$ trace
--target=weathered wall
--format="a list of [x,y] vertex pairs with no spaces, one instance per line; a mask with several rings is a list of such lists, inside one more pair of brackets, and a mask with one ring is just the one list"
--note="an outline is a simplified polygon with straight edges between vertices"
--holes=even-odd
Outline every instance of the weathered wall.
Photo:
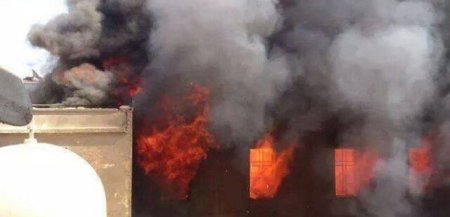
[[[119,109],[99,109],[77,108],[44,108],[34,109],[34,117],[32,125],[36,133],[36,137],[39,142],[48,143],[62,146],[78,154],[87,160],[97,172],[102,180],[106,192],[108,209],[108,217],[131,217],[131,191],[132,169],[132,117],[131,109],[127,107],[123,107]],[[0,146],[22,143],[25,138],[29,136],[27,127],[15,127],[0,124]]]

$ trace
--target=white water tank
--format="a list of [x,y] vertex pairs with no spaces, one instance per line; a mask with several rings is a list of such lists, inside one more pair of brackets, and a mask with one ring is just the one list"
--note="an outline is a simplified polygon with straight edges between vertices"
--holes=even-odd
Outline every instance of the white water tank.
[[0,148],[0,217],[107,217],[106,199],[104,188],[100,178],[88,162],[76,154],[68,150],[58,146],[40,143],[12,145]]

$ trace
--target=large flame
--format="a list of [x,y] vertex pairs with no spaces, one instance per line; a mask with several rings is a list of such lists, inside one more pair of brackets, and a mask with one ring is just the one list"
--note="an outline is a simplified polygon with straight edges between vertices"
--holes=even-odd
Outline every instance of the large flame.
[[280,185],[285,176],[289,175],[289,163],[292,158],[294,150],[294,146],[289,147],[278,154],[274,148],[274,137],[269,133],[256,144],[256,148],[250,150],[250,198],[254,199],[263,198],[273,198],[277,192]]
[[[194,177],[202,160],[206,158],[208,150],[217,147],[212,136],[206,128],[208,121],[209,105],[208,100],[210,92],[207,88],[199,86],[193,86],[187,96],[181,97],[174,97],[164,96],[157,105],[157,108],[159,117],[151,123],[144,124],[144,129],[137,139],[137,151],[139,164],[149,176],[155,179],[162,186],[164,196],[173,199],[186,199],[188,196],[188,187],[191,181]],[[180,113],[179,108],[185,106],[189,107],[194,111],[190,114]]]

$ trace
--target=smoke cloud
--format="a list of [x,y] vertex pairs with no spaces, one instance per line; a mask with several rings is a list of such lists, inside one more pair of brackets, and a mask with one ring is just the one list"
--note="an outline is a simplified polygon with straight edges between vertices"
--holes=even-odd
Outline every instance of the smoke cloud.
[[[311,125],[311,121],[323,124],[331,116],[338,115],[339,121],[347,123],[347,127],[339,131],[339,144],[351,144],[360,148],[367,146],[376,149],[384,155],[384,165],[378,174],[375,183],[376,187],[359,198],[364,211],[356,215],[361,216],[413,216],[419,213],[409,198],[408,181],[406,177],[408,160],[405,155],[407,148],[419,143],[414,139],[422,136],[423,122],[425,109],[429,108],[440,94],[435,78],[441,74],[444,47],[439,24],[442,20],[438,5],[443,2],[382,0],[368,1],[302,1],[285,1],[286,30],[277,35],[277,42],[285,49],[290,51],[288,59],[295,70],[290,74],[301,74],[299,83],[305,87],[293,87],[307,92],[304,97],[295,100],[309,100],[310,104],[299,103],[286,110],[285,116],[290,116],[296,131],[317,131],[327,126],[308,127],[303,124]],[[286,108],[286,103],[282,102],[281,107]]]
[[[65,77],[48,75],[41,87],[34,94],[34,103],[56,103],[64,101],[69,97],[68,105],[101,106],[113,106],[130,101],[129,96],[117,93],[118,91],[127,92],[123,86],[131,82],[137,82],[142,70],[148,63],[149,58],[147,52],[146,44],[149,37],[151,22],[150,16],[144,6],[145,0],[110,0],[106,1],[74,0],[67,1],[68,13],[59,15],[44,25],[37,24],[31,28],[28,37],[32,45],[43,48],[55,56],[57,61],[51,73],[60,74],[67,72],[71,69],[85,63],[92,64],[100,70],[106,71],[110,68],[114,69],[119,67],[127,69],[119,72],[111,70],[112,75],[111,82],[115,84],[109,91],[115,92],[109,95],[115,99],[103,100],[95,100],[89,103],[89,94],[64,90],[73,88],[55,80],[56,77]],[[98,77],[97,81],[105,81],[104,77]],[[67,94],[67,92],[74,93],[78,96]],[[100,73],[95,74],[99,76],[104,76]]]
[[[222,137],[223,144],[248,144],[253,141],[266,130],[265,115],[265,106],[279,95],[285,87],[289,74],[283,52],[269,53],[266,38],[275,32],[281,21],[280,16],[272,0],[248,1],[235,0],[231,1],[209,1],[199,0],[181,1],[154,0],[147,4],[155,19],[155,27],[152,33],[150,44],[155,57],[151,64],[160,76],[167,77],[182,74],[184,78],[193,81],[207,82],[214,92],[211,124],[213,129],[217,130]],[[153,85],[152,81],[159,81],[155,79],[148,81]]]
[[109,72],[104,72],[97,69],[93,65],[89,64],[83,64],[78,67],[72,68],[62,74],[62,78],[55,78],[56,82],[65,86],[72,90],[69,97],[66,98],[62,103],[66,105],[79,105],[83,106],[98,105],[102,105],[108,98],[108,93],[111,89],[113,74]]
[[72,0],[67,1],[68,13],[60,15],[45,25],[37,25],[33,26],[29,33],[29,39],[32,45],[44,48],[54,55],[64,58],[70,59],[96,57],[100,54],[97,46],[102,30],[101,22],[103,17],[97,10],[99,4],[98,0]]
[[60,15],[45,25],[35,25],[28,36],[32,44],[45,49],[58,58],[58,62],[39,90],[40,102],[62,102],[68,105],[100,106],[109,105],[115,106],[128,99],[118,99],[115,93],[132,81],[144,88],[133,100],[138,119],[153,119],[150,109],[164,93],[179,93],[185,91],[185,86],[195,83],[202,84],[211,90],[211,104],[209,127],[223,149],[236,148],[245,152],[262,135],[275,126],[284,125],[281,137],[303,143],[307,136],[326,137],[324,132],[331,129],[336,136],[328,146],[352,146],[359,149],[370,148],[381,153],[382,159],[378,162],[374,188],[361,194],[357,200],[361,207],[356,216],[422,216],[421,205],[416,199],[422,195],[410,195],[407,177],[408,163],[407,149],[419,145],[419,140],[428,134],[434,135],[438,149],[432,158],[439,171],[446,171],[449,160],[450,141],[447,135],[449,127],[450,96],[449,63],[446,47],[450,45],[450,4],[444,0],[238,0],[219,1],[197,0],[107,0],[101,1],[69,0],[67,14]]
[[407,146],[403,140],[395,139],[392,145],[393,146],[392,155],[387,161],[378,163],[375,170],[376,174],[375,186],[372,192],[363,192],[360,197],[364,204],[364,213],[358,213],[358,216],[383,216],[387,217],[412,216],[417,216],[417,211],[411,202],[406,196],[408,193],[408,177],[407,152]]

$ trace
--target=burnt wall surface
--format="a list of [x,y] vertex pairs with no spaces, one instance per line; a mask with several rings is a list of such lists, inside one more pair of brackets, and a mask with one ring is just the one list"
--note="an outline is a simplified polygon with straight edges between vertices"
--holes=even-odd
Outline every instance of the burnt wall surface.
[[208,157],[202,164],[197,177],[192,181],[189,197],[186,201],[173,200],[162,195],[156,183],[152,183],[145,175],[136,171],[134,179],[134,214],[135,216],[188,217],[208,217],[221,216],[225,217],[248,216],[248,177],[242,171],[237,169],[233,162],[235,153],[232,151],[227,152],[219,152],[211,153]]
[[325,139],[316,139],[327,137],[316,137],[316,135],[312,135],[315,139],[305,139],[307,144],[297,149],[293,161],[291,162],[290,173],[283,182],[277,194],[273,199],[259,200],[251,200],[250,211],[250,216],[271,216],[282,217],[305,216],[334,216],[338,217],[353,216],[348,209],[355,204],[355,200],[351,198],[338,198],[335,196],[334,181],[334,146],[323,144],[333,144]]
[[[145,216],[160,217],[315,217],[319,216],[346,217],[372,216],[361,203],[359,197],[336,197],[335,192],[334,155],[336,146],[332,135],[328,133],[314,133],[304,137],[303,146],[297,148],[290,166],[290,173],[283,181],[275,197],[270,199],[249,199],[249,184],[248,171],[243,170],[241,163],[237,164],[238,160],[242,158],[241,154],[234,150],[215,152],[211,153],[203,163],[191,185],[189,198],[185,201],[165,200],[158,190],[157,185],[153,184],[141,174],[134,174],[141,177],[135,177],[134,206],[134,212],[137,217]],[[410,199],[421,209],[416,211],[417,216],[448,216],[449,210],[446,205],[450,199],[450,188],[440,187],[418,200]],[[362,191],[371,191],[378,186],[372,185]]]
[[270,199],[249,199],[249,175],[238,161],[243,156],[232,150],[211,153],[203,163],[191,185],[190,195],[187,201],[164,200],[164,196],[158,192],[158,187],[142,174],[136,171],[134,179],[134,206],[135,216],[179,217],[267,217],[328,216],[344,217],[353,216],[350,208],[355,206],[356,200],[352,198],[336,198],[334,187],[334,147],[324,143],[333,144],[325,139],[317,139],[316,135],[312,135],[313,139],[306,139],[309,143],[295,151],[294,157],[290,165],[290,173],[282,183],[276,196]]

